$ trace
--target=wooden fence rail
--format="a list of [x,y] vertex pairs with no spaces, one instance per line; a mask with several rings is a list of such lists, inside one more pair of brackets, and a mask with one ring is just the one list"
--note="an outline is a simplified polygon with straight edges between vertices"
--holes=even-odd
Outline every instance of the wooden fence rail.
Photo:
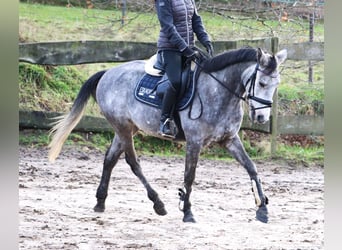
[[[324,118],[321,116],[315,116],[301,115],[299,116],[278,116],[278,134],[291,134],[314,135],[324,135]],[[55,120],[55,118],[64,114],[56,112],[32,111],[25,111],[21,110],[19,113],[19,128],[24,129],[44,129],[48,130],[52,128],[52,124]],[[74,131],[85,132],[112,132],[113,128],[105,118],[92,116],[84,116],[74,130]],[[271,121],[264,124],[252,124],[245,114],[241,128],[244,129],[248,129],[265,133],[271,133]]]
[[[72,65],[89,63],[112,62],[124,62],[137,59],[146,59],[156,53],[156,43],[150,43],[115,41],[68,41],[66,42],[54,42],[32,43],[27,43],[19,44],[19,61],[44,65]],[[287,44],[280,44],[278,49],[286,48],[288,51],[288,60],[324,60],[324,43],[310,42],[305,43]],[[216,54],[228,50],[238,48],[244,46],[262,47],[272,52],[278,50],[277,40],[273,38],[265,38],[267,39],[228,41],[213,41]]]
[[305,61],[324,61],[324,42],[302,42],[304,43],[283,44],[279,44],[279,49],[281,49],[286,48],[288,53],[288,60]]

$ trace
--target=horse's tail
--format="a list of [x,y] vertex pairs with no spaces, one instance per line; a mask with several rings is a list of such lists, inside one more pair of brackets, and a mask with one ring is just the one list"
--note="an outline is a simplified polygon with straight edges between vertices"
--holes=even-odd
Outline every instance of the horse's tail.
[[86,105],[91,95],[95,98],[95,94],[98,83],[101,78],[106,71],[107,70],[103,70],[94,74],[84,83],[79,92],[75,101],[74,102],[70,112],[67,114],[56,118],[57,120],[54,125],[49,134],[52,135],[52,139],[49,145],[49,149],[50,148],[48,157],[50,162],[55,161],[60,152],[65,141],[71,132],[76,126],[82,117],[86,107]]

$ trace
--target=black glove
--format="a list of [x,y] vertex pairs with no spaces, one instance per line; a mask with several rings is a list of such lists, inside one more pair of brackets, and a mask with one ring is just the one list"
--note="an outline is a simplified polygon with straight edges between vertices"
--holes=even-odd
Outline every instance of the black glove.
[[214,50],[211,42],[210,41],[206,43],[205,47],[210,57],[213,57]]
[[185,51],[184,49],[182,53],[186,58],[187,56],[187,60],[191,61],[196,59],[197,57],[197,52],[190,48],[191,47],[186,47]]

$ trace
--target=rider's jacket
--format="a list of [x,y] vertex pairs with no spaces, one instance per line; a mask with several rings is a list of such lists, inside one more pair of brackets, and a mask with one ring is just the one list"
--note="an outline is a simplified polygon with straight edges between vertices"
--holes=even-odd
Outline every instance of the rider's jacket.
[[183,51],[186,47],[190,46],[190,47],[194,46],[194,32],[196,35],[198,40],[204,45],[210,41],[209,37],[202,23],[201,17],[198,15],[194,0],[155,0],[156,8],[161,27],[159,37],[157,44],[158,49],[174,49],[179,51]]

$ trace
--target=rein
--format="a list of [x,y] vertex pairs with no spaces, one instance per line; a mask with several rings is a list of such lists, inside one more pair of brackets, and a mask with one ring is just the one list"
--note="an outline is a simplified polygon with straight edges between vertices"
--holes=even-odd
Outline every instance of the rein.
[[[206,73],[218,82],[222,86],[235,96],[240,99],[246,102],[247,104],[248,99],[250,99],[262,104],[266,106],[259,107],[257,108],[251,107],[252,110],[254,110],[266,108],[271,108],[273,102],[268,100],[263,99],[255,96],[255,84],[257,71],[260,71],[258,62],[253,73],[247,81],[245,86],[244,84],[243,86],[245,90],[249,82],[251,82],[251,83],[248,90],[247,98],[238,94],[227,86],[220,80],[211,73]],[[202,71],[203,69],[202,65],[195,60],[194,61],[195,63]]]
[[[241,96],[234,91],[232,90],[227,86],[219,79],[211,73],[209,72],[210,73],[206,73],[214,79],[219,83],[220,83],[220,85],[226,89],[231,93],[237,97],[238,98],[244,101],[246,101],[246,98],[242,96]],[[195,64],[202,70],[203,70],[203,68],[201,64],[200,64],[195,60],[194,59]]]

